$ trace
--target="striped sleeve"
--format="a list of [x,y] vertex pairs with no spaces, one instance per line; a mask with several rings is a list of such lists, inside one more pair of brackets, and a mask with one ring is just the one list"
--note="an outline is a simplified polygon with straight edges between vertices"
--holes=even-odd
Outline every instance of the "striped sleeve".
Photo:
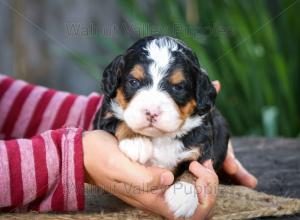
[[84,207],[84,177],[82,139],[82,129],[70,128],[61,128],[63,129],[51,130],[43,133],[30,139],[21,139],[4,141],[0,141],[0,187],[1,191],[0,196],[0,210],[11,211],[27,211],[32,210],[44,212],[49,211],[69,211],[82,210]]
[[87,97],[54,90],[43,87],[29,84],[21,80],[15,80],[0,73],[0,190],[0,211],[25,211],[30,210],[43,211],[65,211],[82,210],[84,206],[84,177],[82,139],[82,130],[92,129],[92,121],[102,102],[102,96],[93,93]]
[[96,93],[92,93],[88,97],[54,90],[39,86],[29,84],[21,80],[15,80],[9,77],[0,74],[0,138],[8,140],[14,138],[29,138],[48,130],[60,128],[64,126],[73,127],[79,127],[88,130],[92,129],[92,122],[94,117],[102,102],[102,96]]

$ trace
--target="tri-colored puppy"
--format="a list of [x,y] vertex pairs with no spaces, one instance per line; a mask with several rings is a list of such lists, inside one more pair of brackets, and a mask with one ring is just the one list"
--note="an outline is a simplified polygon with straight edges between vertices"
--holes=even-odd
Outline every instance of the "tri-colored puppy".
[[146,165],[153,165],[170,169],[173,171],[176,179],[174,184],[165,191],[165,199],[169,207],[174,213],[176,217],[189,217],[193,215],[198,205],[196,190],[191,177],[188,173],[188,164],[195,159],[201,162],[211,158],[217,171],[225,158],[229,134],[225,120],[214,107],[216,91],[208,77],[207,73],[200,67],[197,57],[182,41],[166,36],[150,36],[139,40],[134,44],[122,55],[117,56],[103,72],[102,88],[105,98],[101,111],[97,114],[94,124],[95,128],[105,130],[118,137],[120,150],[133,160]]

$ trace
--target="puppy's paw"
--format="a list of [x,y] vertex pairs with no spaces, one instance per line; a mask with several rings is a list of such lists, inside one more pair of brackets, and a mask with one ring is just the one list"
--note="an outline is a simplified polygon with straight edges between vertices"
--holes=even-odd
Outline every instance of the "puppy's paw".
[[194,185],[190,183],[179,181],[172,185],[165,193],[165,200],[168,205],[168,206],[173,213],[176,218],[181,217],[188,218],[192,216],[195,212],[197,208],[198,204],[198,199],[196,189]]
[[137,161],[142,164],[146,163],[150,158],[152,155],[153,148],[152,145],[151,141],[149,139],[140,137],[136,137],[136,138],[129,139],[125,139],[120,141],[119,146],[120,150],[124,153],[131,159],[134,161]]

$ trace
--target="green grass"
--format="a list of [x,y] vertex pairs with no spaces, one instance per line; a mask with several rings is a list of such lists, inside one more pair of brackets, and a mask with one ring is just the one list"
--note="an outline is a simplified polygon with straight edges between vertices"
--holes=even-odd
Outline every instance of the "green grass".
[[[121,34],[118,39],[111,39],[100,36],[94,38],[105,51],[99,59],[97,54],[98,64],[103,68],[115,56],[122,51],[137,39],[144,36],[157,33],[164,34],[179,38],[188,44],[197,54],[201,64],[207,69],[211,79],[219,79],[222,84],[222,90],[217,100],[217,105],[229,122],[233,135],[242,135],[287,136],[291,137],[300,136],[300,98],[300,79],[299,55],[300,25],[299,15],[300,7],[300,1],[264,1],[260,0],[246,1],[186,1],[188,2],[166,0],[162,1],[146,1],[141,5],[140,1],[134,0],[119,0],[123,14],[129,24],[133,24],[137,30]],[[139,27],[147,27],[145,31],[139,31]],[[97,64],[97,60],[91,58],[90,61]]]

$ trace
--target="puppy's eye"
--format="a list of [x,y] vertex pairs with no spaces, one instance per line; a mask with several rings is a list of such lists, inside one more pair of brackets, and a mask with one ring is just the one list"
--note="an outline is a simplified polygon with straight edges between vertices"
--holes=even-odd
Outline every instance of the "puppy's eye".
[[175,92],[180,92],[184,91],[184,86],[181,82],[180,84],[173,85],[172,88]]
[[128,82],[130,86],[131,87],[135,89],[139,88],[140,86],[140,82],[138,80],[134,79],[130,79]]

